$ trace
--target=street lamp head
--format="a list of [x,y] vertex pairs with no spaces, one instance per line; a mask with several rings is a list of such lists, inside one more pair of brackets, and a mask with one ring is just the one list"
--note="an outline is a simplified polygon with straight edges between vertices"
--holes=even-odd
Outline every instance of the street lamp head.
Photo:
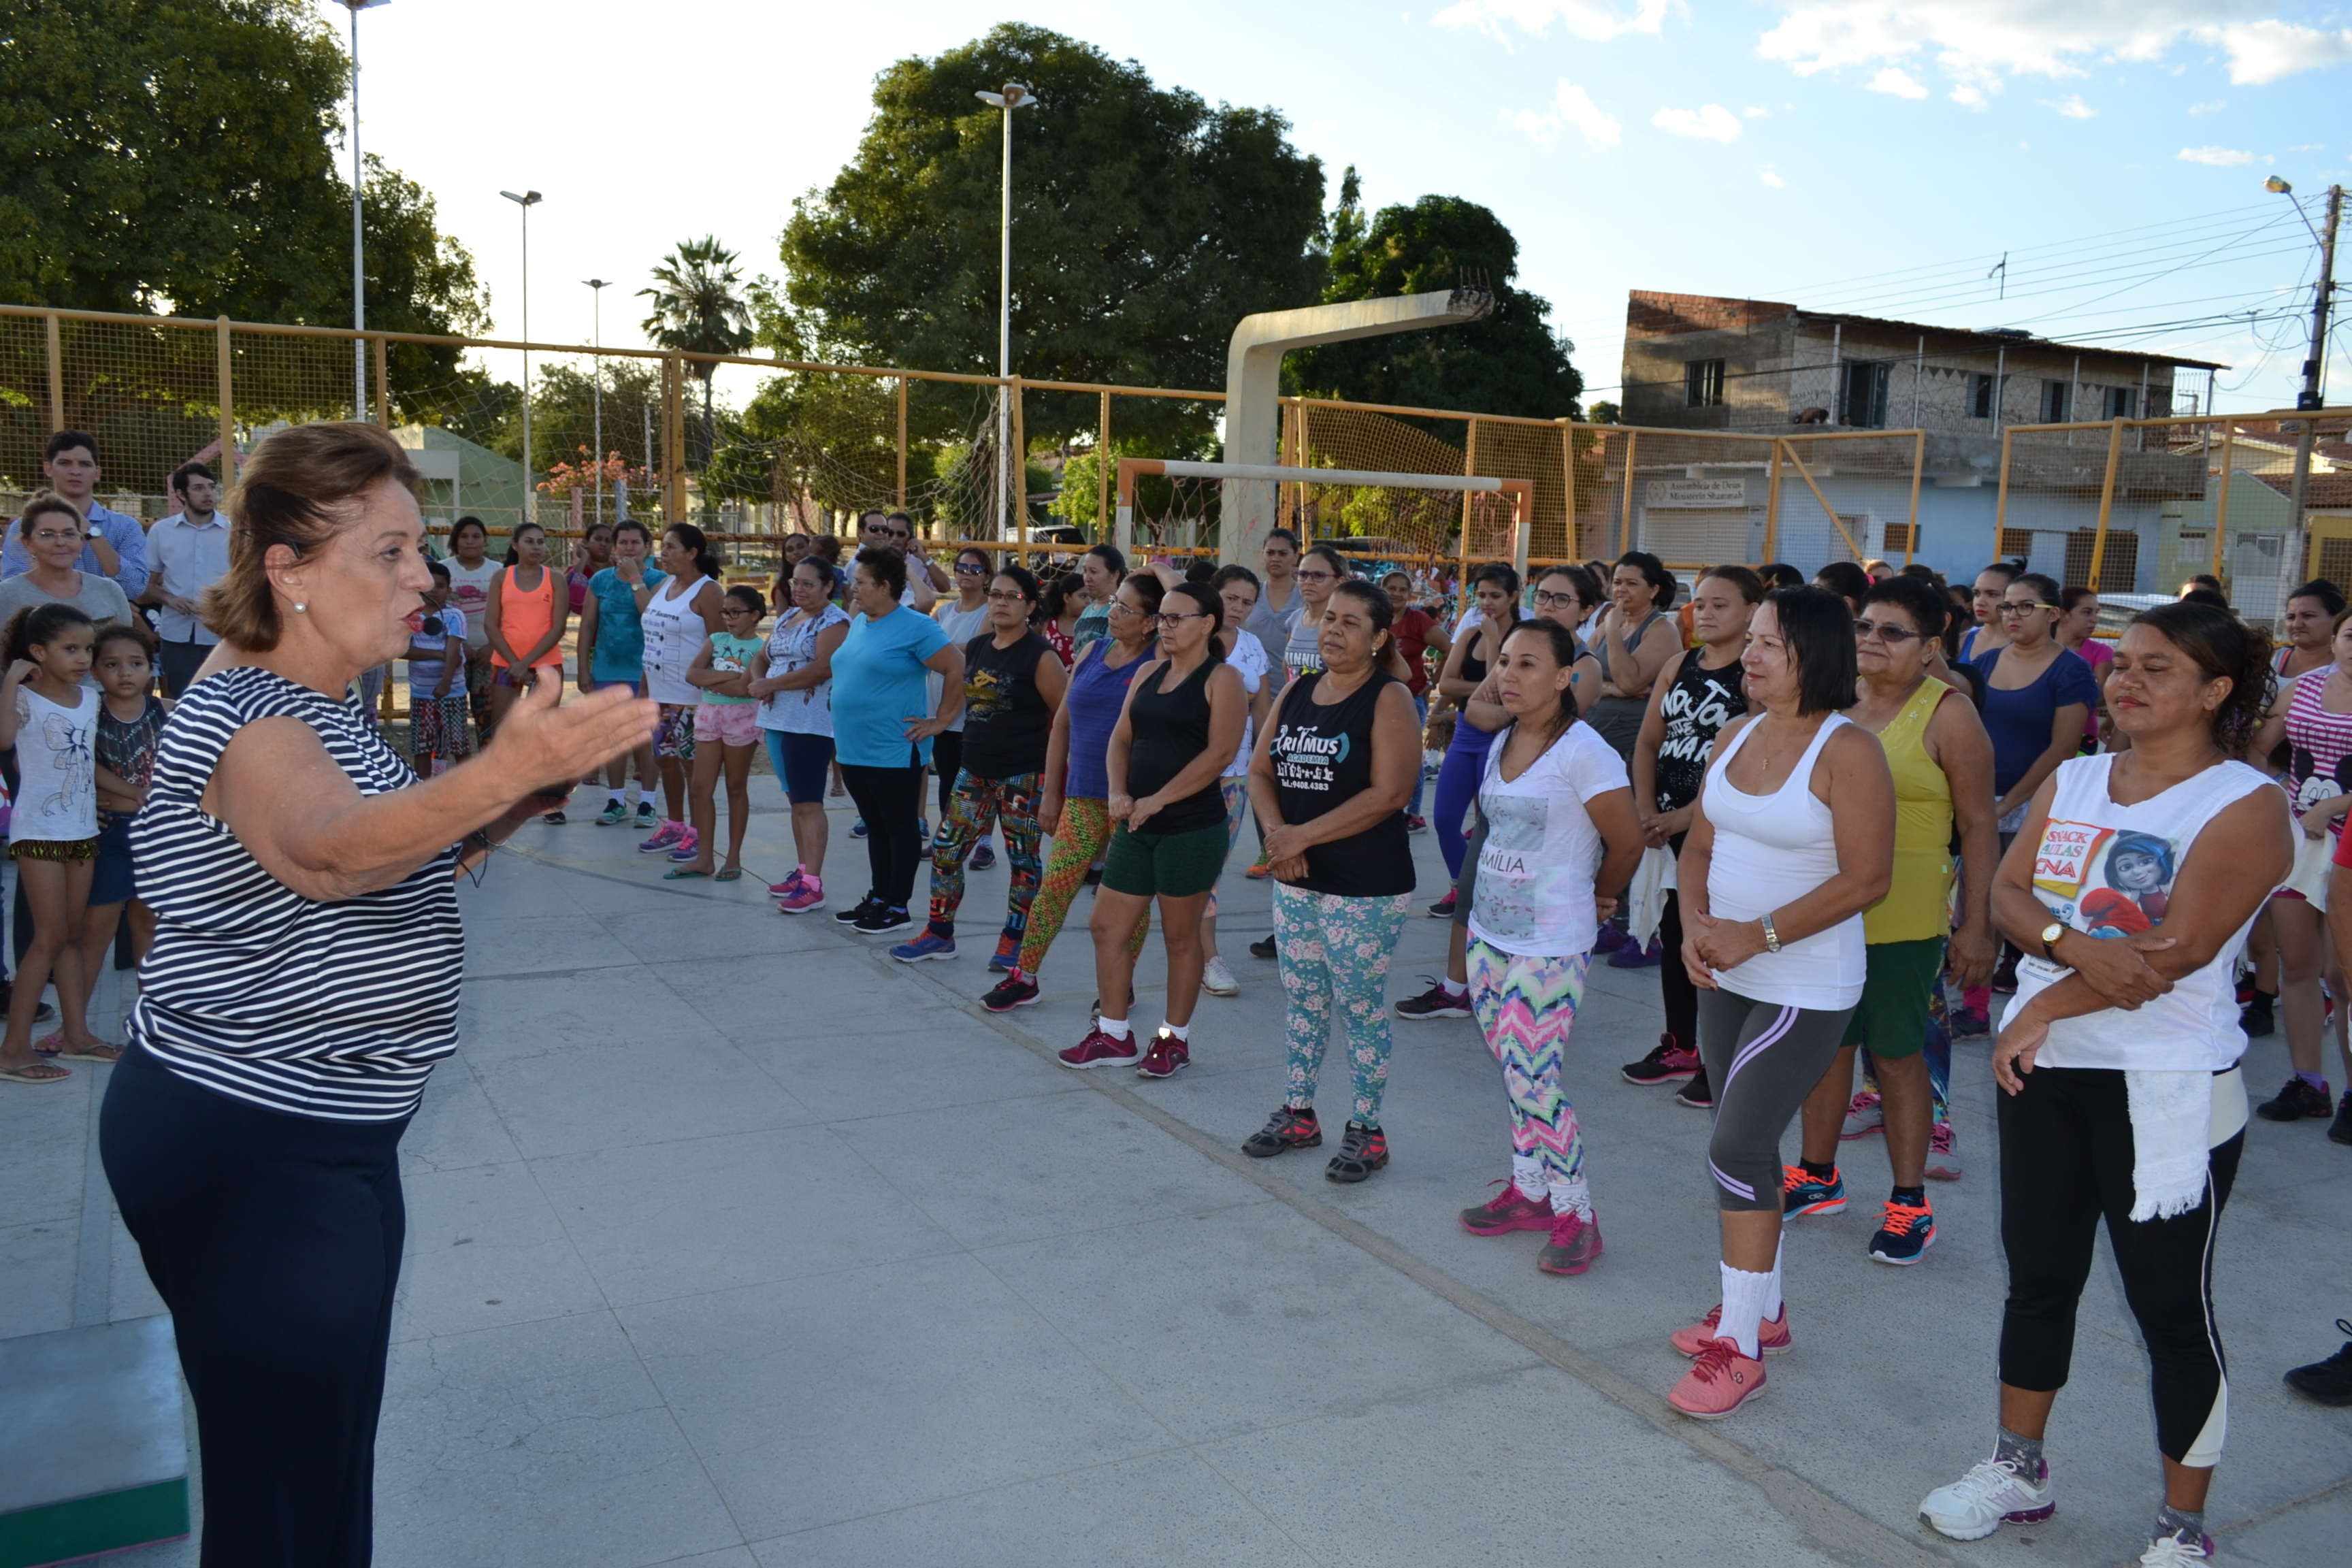
[[1002,110],[1012,110],[1026,106],[1033,106],[1038,101],[1025,84],[1007,82],[1001,92],[977,90],[975,96],[989,106]]
[[2293,188],[2290,183],[2275,174],[2265,178],[2263,187],[2265,191],[2273,194],[2292,194]]
[[541,194],[534,190],[520,195],[511,191],[502,190],[499,194],[504,197],[525,207],[538,204],[543,199]]
[[583,279],[584,286],[592,287],[592,289],[600,290],[603,287],[611,286],[611,280],[597,279]]
[[354,13],[362,10],[374,8],[389,4],[391,0],[338,0]]

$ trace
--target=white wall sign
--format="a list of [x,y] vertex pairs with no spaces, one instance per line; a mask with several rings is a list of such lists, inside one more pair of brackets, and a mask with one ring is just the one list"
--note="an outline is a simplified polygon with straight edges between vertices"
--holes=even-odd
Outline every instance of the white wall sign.
[[1653,509],[1714,509],[1744,507],[1747,503],[1745,479],[1741,478],[1697,479],[1661,479],[1646,481],[1646,505]]

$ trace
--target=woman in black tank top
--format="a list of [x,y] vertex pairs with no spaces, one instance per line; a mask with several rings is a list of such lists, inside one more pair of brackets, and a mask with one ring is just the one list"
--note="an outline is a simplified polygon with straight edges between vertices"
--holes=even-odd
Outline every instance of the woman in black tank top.
[[1391,639],[1389,600],[1369,584],[1350,581],[1336,589],[1326,611],[1323,675],[1294,681],[1286,689],[1251,763],[1250,788],[1273,870],[1276,937],[1285,992],[1288,1084],[1284,1104],[1243,1149],[1260,1158],[1322,1142],[1313,1100],[1336,1011],[1347,1038],[1354,1102],[1340,1152],[1327,1164],[1327,1178],[1357,1183],[1387,1163],[1388,1149],[1379,1118],[1391,1043],[1384,994],[1386,971],[1409,910],[1415,878],[1402,813],[1420,763],[1418,721],[1408,688],[1378,667]]
[[[1098,984],[1098,1017],[1081,1044],[1058,1053],[1063,1065],[1076,1068],[1133,1065],[1143,1077],[1168,1078],[1189,1064],[1189,1026],[1205,962],[1199,931],[1202,911],[1225,862],[1228,826],[1218,778],[1239,747],[1248,700],[1241,676],[1222,659],[1222,601],[1207,586],[1187,583],[1168,589],[1159,614],[1160,658],[1135,673],[1104,759],[1112,832],[1090,920]],[[1127,1018],[1135,964],[1128,943],[1157,898],[1168,964],[1167,1016],[1147,1048]]]

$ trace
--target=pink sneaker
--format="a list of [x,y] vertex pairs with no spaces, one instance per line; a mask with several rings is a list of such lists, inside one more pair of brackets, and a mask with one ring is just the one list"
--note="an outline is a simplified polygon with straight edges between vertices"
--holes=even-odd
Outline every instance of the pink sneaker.
[[1584,1273],[1602,1253],[1602,1240],[1596,1221],[1573,1209],[1555,1219],[1548,1245],[1538,1253],[1538,1269],[1549,1274],[1570,1276]]
[[685,823],[675,821],[664,821],[651,837],[640,842],[636,848],[643,853],[653,853],[675,848],[689,830]]
[[[1675,1350],[1686,1356],[1698,1356],[1707,1343],[1715,1340],[1720,1321],[1721,1306],[1711,1309],[1699,1323],[1676,1331],[1669,1337]],[[1786,1300],[1776,1319],[1762,1321],[1759,1330],[1759,1352],[1765,1356],[1783,1354],[1792,1349],[1793,1342],[1789,1324]]]
[[1667,1395],[1667,1402],[1682,1413],[1703,1420],[1726,1418],[1750,1397],[1762,1392],[1768,1382],[1762,1362],[1743,1356],[1729,1339],[1710,1339],[1701,1350],[1689,1371]]
[[821,879],[801,877],[793,885],[792,890],[782,896],[779,902],[781,913],[794,914],[821,910],[826,907],[826,900]]
[[1548,1230],[1555,1223],[1548,1195],[1532,1198],[1517,1187],[1515,1181],[1507,1180],[1496,1184],[1504,1186],[1502,1194],[1481,1205],[1461,1211],[1458,1219],[1465,1229],[1480,1236],[1497,1236],[1518,1230]]
[[1058,1059],[1065,1067],[1082,1070],[1099,1067],[1133,1066],[1144,1058],[1146,1047],[1139,1035],[1131,1028],[1126,1039],[1115,1039],[1097,1027],[1091,1030],[1078,1045],[1057,1053]]
[[688,826],[668,857],[673,862],[688,863],[698,858],[699,848],[698,835],[695,829]]
[[804,869],[797,867],[795,870],[782,881],[768,888],[769,896],[780,899],[786,897],[803,881]]
[[1931,1179],[1958,1182],[1962,1176],[1961,1161],[1957,1152],[1956,1141],[1952,1127],[1948,1121],[1934,1124],[1931,1132],[1931,1152],[1925,1168],[1925,1174]]

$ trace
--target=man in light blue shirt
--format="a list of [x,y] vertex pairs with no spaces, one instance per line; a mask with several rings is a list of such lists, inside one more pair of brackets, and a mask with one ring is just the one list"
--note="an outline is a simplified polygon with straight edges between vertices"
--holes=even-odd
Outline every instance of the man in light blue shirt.
[[166,696],[178,698],[219,638],[197,617],[196,604],[205,590],[227,571],[229,528],[216,510],[217,483],[208,466],[192,460],[174,471],[168,483],[171,493],[181,503],[181,510],[159,521],[147,540],[152,569],[141,604],[155,607],[155,625],[160,641],[160,663]]
[[[146,540],[139,521],[98,505],[93,496],[100,473],[94,437],[82,431],[66,430],[54,435],[47,444],[44,470],[51,487],[84,517],[89,539],[76,563],[77,569],[112,578],[133,602],[142,596],[147,586]],[[17,526],[12,522],[0,550],[0,580],[30,571],[32,563]]]

